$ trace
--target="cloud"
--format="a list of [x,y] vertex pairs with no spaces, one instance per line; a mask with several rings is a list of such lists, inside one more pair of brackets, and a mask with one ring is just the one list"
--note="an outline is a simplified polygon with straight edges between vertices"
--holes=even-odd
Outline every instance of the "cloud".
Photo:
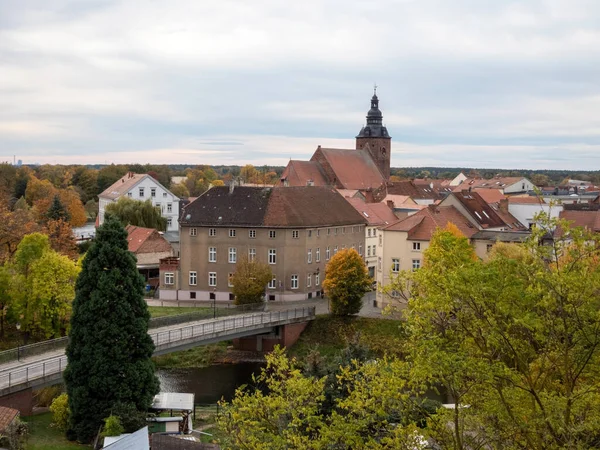
[[459,166],[471,161],[480,167],[599,168],[600,158],[593,158],[600,141],[600,66],[596,63],[600,45],[600,3],[593,0],[526,0],[519,2],[482,2],[478,0],[383,0],[376,2],[326,0],[282,3],[275,0],[200,2],[189,0],[156,1],[140,0],[81,1],[7,0],[0,2],[0,160],[17,153],[23,161],[106,162],[148,162],[285,164],[289,158],[308,158],[319,143],[350,148],[368,110],[372,84],[377,81],[385,123],[394,139],[393,165]]

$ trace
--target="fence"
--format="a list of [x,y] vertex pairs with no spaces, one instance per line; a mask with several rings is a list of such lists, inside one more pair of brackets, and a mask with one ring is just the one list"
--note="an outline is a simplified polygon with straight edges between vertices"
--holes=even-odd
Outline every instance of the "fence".
[[18,361],[29,357],[51,352],[58,350],[65,350],[68,341],[68,337],[63,337],[61,338],[44,341],[38,343],[22,346],[4,351],[0,352],[0,364],[1,364],[13,361]]
[[[213,336],[218,333],[236,330],[242,331],[260,328],[286,320],[298,318],[312,318],[315,314],[315,307],[306,307],[288,310],[267,312],[224,318],[200,324],[181,327],[166,331],[155,333],[149,333],[157,347],[203,336]],[[62,355],[44,360],[21,368],[9,369],[0,372],[0,391],[49,376],[62,373],[67,364],[67,357]],[[53,341],[59,341],[67,339],[62,338]],[[40,344],[49,345],[47,341]]]

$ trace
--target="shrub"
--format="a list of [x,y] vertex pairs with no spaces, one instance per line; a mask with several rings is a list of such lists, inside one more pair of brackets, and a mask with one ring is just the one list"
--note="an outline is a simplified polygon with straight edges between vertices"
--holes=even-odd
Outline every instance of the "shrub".
[[58,428],[62,430],[66,430],[68,426],[70,418],[70,410],[68,404],[68,396],[66,393],[62,393],[51,402],[50,408],[53,418],[53,425]]

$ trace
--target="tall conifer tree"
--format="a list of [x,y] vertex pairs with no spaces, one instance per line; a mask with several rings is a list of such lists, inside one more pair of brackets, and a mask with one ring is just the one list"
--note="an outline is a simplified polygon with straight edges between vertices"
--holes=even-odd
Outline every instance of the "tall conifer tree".
[[159,390],[159,384],[154,372],[155,368],[151,359],[155,347],[148,333],[148,322],[150,317],[143,295],[144,283],[136,268],[136,257],[128,251],[127,234],[120,222],[114,218],[108,217],[104,224],[98,228],[96,238],[85,259],[76,286],[76,296],[74,301],[69,344],[67,348],[68,365],[64,375],[66,383],[71,413],[71,425],[67,437],[89,443],[112,410],[132,405],[139,411],[145,411],[151,405],[153,397]]

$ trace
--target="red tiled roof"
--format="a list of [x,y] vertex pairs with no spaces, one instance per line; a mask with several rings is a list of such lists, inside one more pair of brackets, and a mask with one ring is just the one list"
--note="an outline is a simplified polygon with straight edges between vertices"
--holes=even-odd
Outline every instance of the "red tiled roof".
[[388,194],[397,195],[402,195],[407,196],[413,199],[430,199],[437,200],[441,198],[441,197],[436,190],[432,189],[428,186],[418,185],[409,180],[388,183],[387,188]]
[[99,193],[99,197],[112,199],[116,199],[125,194],[131,189],[140,181],[144,178],[150,176],[146,174],[136,174],[129,171],[127,174],[118,180],[100,194]]
[[[345,189],[361,189],[377,188],[384,184],[385,180],[379,169],[368,152],[359,150],[350,150],[327,148],[318,148],[311,158],[311,161],[318,161],[321,155],[331,170],[335,175],[336,180],[334,184]],[[327,168],[323,166],[323,170],[327,173]]]
[[474,189],[476,188],[493,189],[503,189],[516,183],[524,179],[524,177],[495,177],[491,179],[477,178],[468,178],[460,184],[454,188],[454,191],[457,192],[468,189],[470,187]]
[[503,199],[507,198],[500,189],[485,189],[477,188],[473,190],[475,191],[488,203],[496,203]]
[[128,225],[126,229],[128,233],[128,250],[134,253],[149,253],[168,252],[172,250],[172,248],[168,241],[155,229],[139,227],[132,225]]
[[572,210],[564,210],[560,212],[560,218],[572,222],[572,226],[577,227],[583,227],[591,231],[596,232],[600,232],[600,211],[596,211],[582,210],[578,211]]
[[546,202],[543,198],[539,198],[534,196],[510,196],[512,197],[508,197],[508,202],[514,204],[545,204]]
[[15,409],[7,407],[0,406],[0,433],[4,431],[15,419],[15,418],[19,416],[19,411]]
[[420,240],[429,240],[437,228],[442,228],[446,227],[448,223],[453,223],[465,236],[469,238],[479,230],[474,226],[453,206],[445,206],[443,207],[431,205],[415,214],[384,228],[385,231],[403,231],[408,232],[409,239]]
[[395,223],[398,219],[390,208],[384,203],[367,203],[359,198],[346,198],[346,201],[350,203],[356,210],[358,212],[365,217],[369,224],[377,226]]
[[[307,186],[311,181],[313,186],[325,186],[329,184],[318,162],[314,161],[310,161],[290,160],[282,174],[281,179],[285,179],[289,186]],[[284,185],[280,180],[279,185]]]

